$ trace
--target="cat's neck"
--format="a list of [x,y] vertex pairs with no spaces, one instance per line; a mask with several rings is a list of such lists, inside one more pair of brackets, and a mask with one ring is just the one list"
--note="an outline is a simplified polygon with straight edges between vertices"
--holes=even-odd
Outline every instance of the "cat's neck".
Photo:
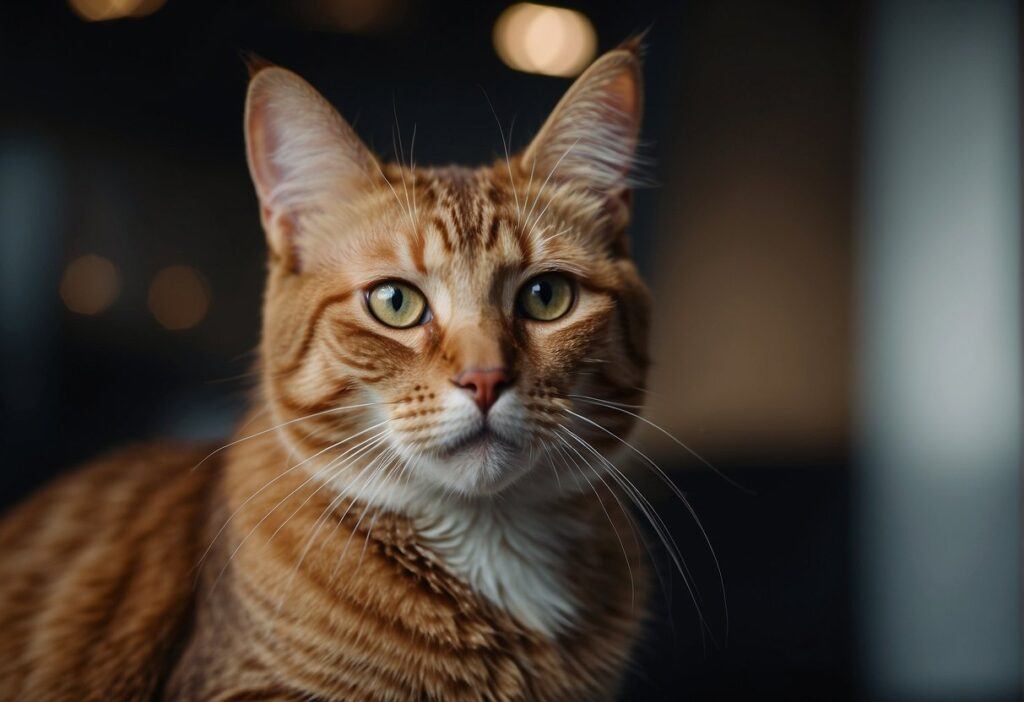
[[[284,534],[304,524],[312,525],[307,533],[295,533],[295,562],[329,552],[338,544],[325,543],[347,530],[333,525],[339,520],[358,533],[359,551],[370,538],[383,538],[380,515],[392,514],[410,524],[415,542],[435,555],[436,561],[482,599],[501,609],[525,627],[552,638],[577,623],[581,608],[579,594],[573,582],[573,564],[592,536],[592,514],[578,498],[560,498],[545,493],[535,481],[497,495],[476,497],[446,495],[401,483],[360,494],[357,486],[319,480],[317,460],[292,470],[303,458],[292,455],[269,433],[256,441],[243,444],[229,463],[237,484],[234,508],[246,513],[275,509],[263,523],[250,522],[249,527],[268,534],[270,539],[284,543]],[[242,503],[265,485],[271,485],[249,505]],[[346,569],[338,568],[339,579]]]
[[[218,679],[208,667],[230,661],[261,686],[284,685],[324,700],[338,691],[339,681],[358,683],[383,665],[391,678],[451,686],[430,689],[470,691],[511,683],[516,698],[595,699],[597,690],[610,690],[640,626],[634,603],[643,601],[646,588],[638,550],[614,537],[629,528],[624,513],[594,514],[592,502],[579,499],[542,503],[512,493],[488,500],[438,501],[410,515],[353,501],[301,470],[288,471],[297,461],[267,434],[235,444],[226,454],[207,526],[214,547],[203,557],[193,638],[186,665],[193,673],[187,684],[216,685]],[[358,690],[346,692],[345,699],[369,699]],[[264,429],[249,424],[249,435]],[[581,669],[598,673],[581,677]],[[456,698],[436,692],[431,697]]]
[[579,598],[573,589],[571,572],[574,555],[591,534],[589,516],[579,503],[578,497],[559,496],[541,480],[514,486],[498,495],[458,496],[400,482],[364,497],[370,508],[397,513],[409,519],[421,544],[435,553],[444,567],[472,588],[475,593],[508,613],[525,626],[553,637],[576,622],[579,614]]
[[372,508],[401,514],[413,524],[420,543],[434,552],[447,569],[471,587],[477,594],[506,611],[523,624],[552,637],[576,622],[579,611],[579,599],[571,585],[571,572],[574,554],[591,534],[589,514],[582,506],[578,495],[567,496],[556,489],[547,472],[536,479],[520,481],[498,494],[473,496],[457,495],[399,479],[378,490],[361,490],[362,484],[357,480],[353,486],[343,482],[336,487]]
[[514,494],[506,497],[453,500],[417,506],[417,513],[412,516],[419,538],[441,558],[445,566],[486,599],[502,608],[526,626],[553,636],[576,623],[580,608],[579,598],[572,588],[571,573],[574,553],[590,534],[588,522],[571,506],[523,499]]

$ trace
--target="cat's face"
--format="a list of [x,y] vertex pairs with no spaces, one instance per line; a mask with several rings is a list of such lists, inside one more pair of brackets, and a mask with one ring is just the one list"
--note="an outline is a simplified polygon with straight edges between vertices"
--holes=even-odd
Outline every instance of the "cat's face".
[[371,500],[401,483],[465,495],[494,494],[526,481],[550,488],[586,485],[580,477],[605,468],[585,444],[604,450],[628,430],[633,416],[611,405],[638,402],[645,375],[647,298],[624,242],[629,207],[626,180],[636,142],[640,97],[637,56],[628,50],[605,55],[571,90],[525,153],[483,168],[422,168],[379,164],[332,108],[300,78],[279,68],[263,69],[252,78],[247,109],[248,154],[271,250],[271,268],[264,315],[264,391],[286,444],[316,471]]

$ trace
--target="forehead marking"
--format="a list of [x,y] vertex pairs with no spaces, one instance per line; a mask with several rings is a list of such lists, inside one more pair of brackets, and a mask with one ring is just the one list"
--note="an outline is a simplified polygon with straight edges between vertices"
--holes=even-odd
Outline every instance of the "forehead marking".
[[418,272],[425,275],[427,272],[424,257],[426,242],[425,236],[421,226],[417,226],[416,230],[409,236],[409,254]]
[[449,184],[448,193],[449,210],[461,248],[472,251],[476,242],[476,200],[473,196],[472,185],[464,175],[453,179]]
[[[446,167],[431,170],[418,181],[417,191],[424,195],[423,202],[435,210],[427,221],[427,227],[435,229],[445,254],[460,254],[472,256],[496,249],[500,241],[502,223],[508,223],[524,264],[529,264],[534,253],[530,233],[510,220],[506,208],[509,204],[507,189],[497,182],[495,174],[489,171],[476,171],[462,167]],[[419,271],[424,273],[423,254],[426,232],[419,232],[420,240],[410,239],[410,257]]]
[[448,226],[444,219],[440,215],[435,215],[431,221],[432,226],[437,230],[441,237],[443,246],[446,252],[452,253],[454,249],[449,231]]
[[495,213],[491,219],[490,229],[485,246],[485,250],[491,250],[495,245],[497,241],[501,222],[501,220]]
[[532,262],[533,252],[533,246],[530,235],[522,225],[517,225],[514,230],[517,244],[519,248],[523,265],[526,266]]

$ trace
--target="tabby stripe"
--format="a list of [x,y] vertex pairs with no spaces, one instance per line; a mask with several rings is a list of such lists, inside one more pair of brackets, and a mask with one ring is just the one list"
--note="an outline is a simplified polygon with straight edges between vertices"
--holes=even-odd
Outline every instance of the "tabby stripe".
[[489,202],[496,207],[503,204],[503,194],[497,185],[493,182],[486,188],[486,195]]
[[485,247],[486,250],[491,250],[496,244],[499,232],[501,221],[499,217],[494,216],[491,221],[490,228]]
[[[401,674],[393,667],[377,662],[381,656],[387,656],[397,648],[409,654],[425,655],[438,653],[435,645],[427,641],[415,631],[402,626],[400,621],[388,621],[384,614],[371,612],[346,595],[344,590],[332,583],[325,583],[316,576],[315,569],[304,565],[300,570],[304,583],[315,588],[317,602],[313,604],[315,611],[329,612],[343,622],[355,617],[362,620],[367,628],[362,634],[339,639],[332,617],[327,617],[316,629],[324,633],[331,645],[324,647],[311,642],[310,629],[316,623],[297,617],[285,617],[285,609],[278,610],[277,602],[271,601],[248,582],[239,582],[239,593],[247,599],[247,607],[268,621],[275,621],[267,630],[260,629],[256,638],[265,641],[277,656],[287,651],[295,666],[313,674],[310,663],[336,659],[328,667],[334,667],[344,662],[371,669],[388,678]],[[336,537],[340,547],[348,542],[349,534],[354,534],[353,542],[366,531],[365,521],[359,532],[337,532]],[[284,568],[293,568],[287,557],[279,564]],[[296,580],[295,590],[309,594]],[[282,641],[288,641],[290,645],[282,650],[277,649]],[[437,663],[437,672],[444,671],[444,663]],[[351,513],[346,517],[346,523],[358,515]],[[348,506],[343,502],[337,509]],[[336,608],[345,610],[337,613]]]
[[427,274],[427,269],[425,263],[425,255],[426,239],[421,229],[418,229],[413,235],[410,244],[410,256],[418,272],[425,275]]
[[301,365],[309,351],[318,325],[322,317],[330,306],[346,301],[355,291],[349,290],[325,298],[319,303],[309,319],[306,329],[295,358],[289,362],[276,373],[280,375],[287,375],[295,372]]
[[281,428],[289,437],[296,444],[320,450],[326,450],[334,446],[337,442],[319,437],[317,432],[302,431],[295,425],[286,426]]
[[346,382],[328,393],[325,397],[311,402],[295,399],[289,396],[286,383],[275,383],[275,388],[277,395],[276,400],[286,409],[296,414],[307,414],[324,411],[332,408],[341,399],[355,391],[354,387]]
[[411,351],[409,347],[389,337],[348,321],[341,320],[336,324],[350,337],[363,337],[371,339],[375,342],[389,346],[394,350]]
[[526,267],[532,263],[533,257],[533,243],[528,233],[521,225],[516,227],[514,231],[516,240],[522,260],[521,266]]
[[308,698],[307,696],[292,692],[280,687],[268,687],[259,689],[235,691],[224,697],[219,697],[217,702],[264,702],[272,700],[276,701],[281,700],[293,700],[297,702]]
[[438,231],[441,236],[444,248],[448,253],[452,253],[454,250],[447,225],[441,217],[435,216],[432,220],[432,226]]

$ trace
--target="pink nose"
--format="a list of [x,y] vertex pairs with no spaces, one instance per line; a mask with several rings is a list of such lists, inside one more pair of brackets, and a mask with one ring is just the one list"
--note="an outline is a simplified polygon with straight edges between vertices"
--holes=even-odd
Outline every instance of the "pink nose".
[[469,369],[458,375],[453,381],[456,385],[468,391],[482,412],[486,414],[490,408],[496,401],[502,390],[510,384],[511,379],[504,367],[491,369]]

